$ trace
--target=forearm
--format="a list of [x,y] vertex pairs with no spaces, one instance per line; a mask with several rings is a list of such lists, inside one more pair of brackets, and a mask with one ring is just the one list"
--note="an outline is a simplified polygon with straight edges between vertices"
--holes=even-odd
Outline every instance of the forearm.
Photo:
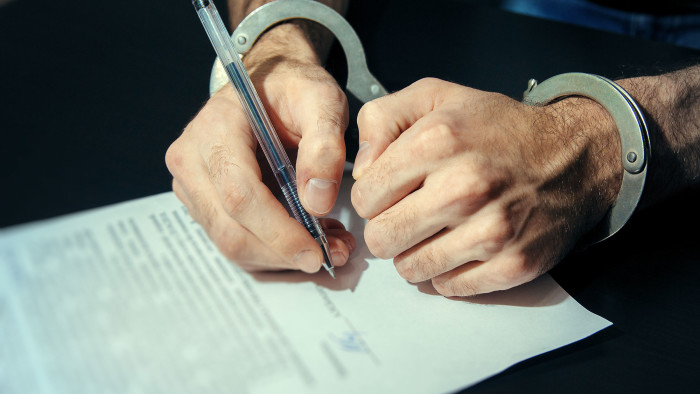
[[[269,32],[275,32],[270,35],[276,36],[276,40],[269,40],[264,45],[271,47],[270,51],[283,51],[290,52],[300,45],[307,47],[311,45],[318,58],[322,61],[326,57],[334,38],[331,33],[321,26],[316,23],[302,20],[296,20],[291,23],[275,27]],[[251,12],[262,5],[273,0],[228,0],[230,19],[232,26],[236,26]],[[348,0],[320,0],[319,2],[324,4],[332,8],[341,14],[344,14],[350,1]],[[281,30],[276,28],[283,26]]]
[[649,130],[652,150],[649,165],[647,182],[641,205],[647,206],[692,187],[697,186],[700,182],[700,65],[678,71],[658,76],[633,78],[618,81],[632,96],[644,110]]

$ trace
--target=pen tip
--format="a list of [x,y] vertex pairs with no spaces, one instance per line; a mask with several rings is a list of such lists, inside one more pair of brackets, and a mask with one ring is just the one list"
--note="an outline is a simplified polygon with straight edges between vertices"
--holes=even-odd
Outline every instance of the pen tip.
[[329,273],[331,277],[335,279],[334,267],[330,255],[330,248],[326,238],[323,234],[315,238],[317,242],[321,248],[323,255],[324,259],[323,266]]

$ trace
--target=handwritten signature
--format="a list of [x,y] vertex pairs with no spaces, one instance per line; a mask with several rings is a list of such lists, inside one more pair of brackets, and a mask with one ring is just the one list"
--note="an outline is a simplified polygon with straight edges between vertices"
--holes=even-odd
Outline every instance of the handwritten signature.
[[367,353],[368,351],[365,346],[359,334],[348,331],[341,334],[340,336],[332,334],[330,336],[333,341],[339,344],[342,349],[346,351],[354,352]]

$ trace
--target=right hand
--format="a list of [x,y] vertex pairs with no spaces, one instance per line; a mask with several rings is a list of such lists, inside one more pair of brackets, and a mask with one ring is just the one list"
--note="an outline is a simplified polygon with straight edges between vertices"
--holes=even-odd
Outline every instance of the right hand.
[[[227,84],[208,101],[166,153],[166,164],[173,177],[173,189],[177,197],[184,203],[193,219],[201,225],[218,248],[227,258],[248,270],[300,269],[306,272],[317,272],[324,258],[321,249],[306,229],[289,214],[270,189],[279,190],[273,177],[263,184],[263,173],[269,165],[262,154],[256,156],[257,141],[231,85]],[[266,33],[246,57],[244,62],[282,142],[289,149],[298,149],[296,166],[299,197],[309,214],[321,216],[330,212],[336,200],[345,160],[344,132],[348,122],[348,109],[346,97],[336,82],[321,66],[311,46],[296,25],[283,24]],[[332,219],[319,219],[329,241],[333,265],[338,266],[345,264],[355,246],[355,240],[339,221]]]

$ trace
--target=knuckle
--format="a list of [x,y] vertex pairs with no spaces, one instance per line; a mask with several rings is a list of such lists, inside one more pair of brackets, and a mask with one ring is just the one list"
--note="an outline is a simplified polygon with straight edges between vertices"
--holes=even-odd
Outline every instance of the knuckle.
[[492,254],[500,252],[505,246],[515,235],[515,229],[513,224],[504,211],[501,211],[493,217],[483,229],[484,237],[484,248],[487,252]]
[[379,100],[374,100],[364,104],[361,108],[358,113],[358,124],[373,124],[375,123],[380,124],[385,115],[380,103],[379,104]]
[[172,175],[174,176],[183,165],[184,160],[184,156],[178,139],[173,142],[169,147],[166,152],[165,156],[165,160],[166,166]]
[[455,144],[452,141],[456,140],[460,133],[458,128],[453,125],[453,121],[451,116],[441,116],[429,129],[430,133],[425,137],[430,139],[424,142],[432,142],[433,144],[437,141],[443,142],[446,148]]
[[247,264],[243,259],[247,245],[246,238],[240,229],[227,226],[220,226],[212,231],[212,238],[217,247],[224,257],[231,261],[234,261],[240,264]]
[[210,231],[213,227],[216,211],[213,202],[208,198],[206,194],[198,191],[192,191],[190,194],[190,199],[194,208],[190,213],[193,219],[201,225],[205,230]]
[[488,197],[490,188],[489,184],[477,177],[472,176],[470,177],[463,177],[463,182],[453,182],[451,177],[448,184],[441,188],[443,192],[443,201],[447,208],[457,216],[466,216],[472,214],[476,205],[483,201]]
[[446,208],[447,208],[457,216],[466,216],[472,213],[476,201],[480,200],[479,191],[472,188],[470,186],[467,182],[458,182],[449,187],[445,187],[441,188],[443,192],[443,200]]
[[452,157],[464,151],[465,149],[464,143],[459,140],[462,139],[460,128],[455,123],[453,116],[439,112],[435,112],[433,117],[425,121],[418,130],[411,142],[410,152],[420,158],[442,159]]
[[370,194],[379,191],[386,196],[391,196],[403,193],[401,191],[402,184],[397,182],[396,175],[401,169],[397,166],[398,156],[383,154],[383,160],[375,161],[372,166],[363,177],[363,184]]
[[361,183],[358,180],[353,186],[351,190],[351,203],[356,212],[361,218],[366,219],[371,219],[369,216],[369,211],[366,205],[366,200],[362,197],[364,196]]
[[[418,267],[426,267],[419,270],[422,279],[426,279],[431,276],[430,272],[442,273],[446,271],[449,261],[448,255],[441,249],[433,247],[429,247],[421,254],[417,263]],[[425,268],[431,268],[428,270]]]
[[497,182],[486,174],[481,173],[476,176],[472,177],[468,183],[465,183],[463,190],[468,197],[473,200],[478,200],[480,201],[491,197],[498,188],[498,182]]
[[300,143],[300,149],[304,149],[312,156],[316,158],[326,160],[330,158],[336,159],[339,158],[345,159],[345,149],[343,144],[340,139],[329,133],[321,133],[317,138],[309,139],[302,139]]
[[209,171],[209,175],[212,182],[217,183],[227,176],[231,168],[235,166],[235,164],[231,159],[231,152],[225,145],[217,144],[211,148],[207,164]]
[[416,85],[424,86],[428,87],[443,82],[439,79],[434,77],[424,77],[415,82]]
[[395,268],[398,274],[403,278],[413,283],[416,276],[413,263],[410,260],[404,259],[399,260],[397,257],[394,261]]
[[412,154],[419,158],[424,158],[433,152],[441,152],[443,144],[442,145],[443,140],[440,136],[442,133],[441,129],[445,126],[441,123],[437,123],[426,127],[421,128],[413,140],[410,148]]
[[196,221],[194,218],[192,211],[192,205],[185,193],[184,189],[178,182],[174,177],[171,183],[171,185],[173,192],[178,199],[187,207],[188,212],[192,218]]
[[387,196],[393,196],[401,193],[396,190],[395,179],[390,178],[385,171],[393,171],[391,165],[383,162],[377,162],[369,172],[365,174],[353,185],[351,195],[351,200],[358,214],[365,219],[374,219],[383,212],[385,217],[378,219],[384,225],[388,225],[391,219],[396,219],[395,216],[400,212],[386,211],[388,203]]
[[425,162],[433,151],[437,150],[431,136],[433,134],[428,130],[422,130],[410,141],[409,150],[409,154],[414,157],[418,160]]
[[386,232],[382,230],[381,225],[377,224],[376,221],[369,221],[365,227],[364,234],[366,244],[371,253],[378,258],[387,259],[393,257],[388,252],[386,247],[387,241],[384,236]]
[[307,241],[304,237],[305,234],[289,228],[288,224],[296,225],[298,223],[293,217],[288,217],[289,223],[279,222],[275,226],[270,226],[264,234],[256,234],[265,244],[268,248],[274,251],[285,260],[291,261],[299,254],[301,250],[305,250],[309,248]]
[[224,190],[223,203],[225,210],[232,216],[236,216],[247,210],[250,206],[254,196],[251,190],[244,183],[233,182],[226,185]]
[[319,97],[323,97],[326,102],[330,105],[337,105],[345,106],[347,103],[347,99],[345,94],[341,88],[335,83],[323,83],[318,86],[317,94]]
[[[412,239],[413,235],[413,224],[418,221],[418,214],[416,210],[406,207],[400,209],[395,206],[384,212],[369,222],[371,230],[376,233],[377,237],[381,240],[384,245],[404,245],[406,241]],[[387,253],[390,253],[391,248],[388,246],[384,248]],[[394,254],[387,257],[394,257]]]
[[343,92],[336,88],[330,86],[331,92],[323,93],[324,101],[319,107],[319,117],[317,123],[318,130],[325,132],[329,130],[335,132],[334,136],[341,135],[343,134],[349,122],[349,114],[347,100]]
[[501,263],[498,269],[494,271],[493,277],[491,279],[492,283],[500,290],[511,288],[532,279],[533,274],[530,270],[527,257],[521,253],[516,253],[505,260]]
[[431,281],[434,287],[442,296],[471,296],[479,293],[479,288],[478,283],[472,280],[468,280],[457,277],[446,280],[435,278]]
[[429,279],[446,271],[448,266],[449,259],[445,252],[440,249],[431,247],[427,247],[415,256],[400,261],[395,264],[399,275],[412,283],[419,282]]

